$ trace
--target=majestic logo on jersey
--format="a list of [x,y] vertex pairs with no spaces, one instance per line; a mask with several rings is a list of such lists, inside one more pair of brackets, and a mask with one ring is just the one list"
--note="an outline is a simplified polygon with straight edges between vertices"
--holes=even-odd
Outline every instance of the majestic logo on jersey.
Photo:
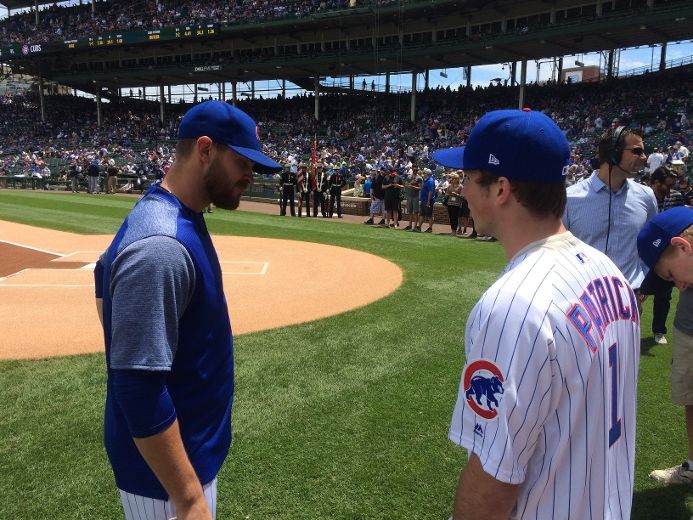
[[474,433],[479,436],[483,437],[484,436],[484,432],[483,428],[480,424],[476,423],[474,429]]
[[589,260],[585,253],[581,252],[580,252],[575,255],[579,261],[583,264],[587,263]]
[[496,397],[497,394],[503,395],[504,391],[503,385],[504,377],[499,368],[492,362],[488,360],[482,359],[473,362],[465,368],[463,381],[467,403],[474,413],[480,417],[487,420],[494,419],[497,415],[498,400]]
[[500,161],[492,154],[490,154],[489,157],[488,164],[495,165],[500,165]]
[[653,246],[657,247],[661,244],[662,240],[661,239],[657,239],[653,242]]

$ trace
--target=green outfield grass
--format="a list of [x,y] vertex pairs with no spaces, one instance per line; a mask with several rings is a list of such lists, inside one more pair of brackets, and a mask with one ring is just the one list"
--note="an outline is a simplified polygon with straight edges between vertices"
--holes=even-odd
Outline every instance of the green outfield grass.
[[[212,233],[302,240],[349,247],[378,255],[397,263],[405,273],[403,285],[394,294],[369,306],[315,322],[235,338],[237,379],[234,412],[234,443],[219,478],[219,519],[448,519],[459,471],[466,461],[465,451],[451,444],[446,437],[463,361],[464,322],[476,299],[496,278],[506,262],[499,244],[460,240],[452,237],[410,233],[317,219],[293,219],[243,212],[218,211],[206,217]],[[0,519],[117,519],[121,508],[101,441],[105,374],[104,356],[96,354],[66,358],[0,363]],[[652,302],[648,302],[643,316],[634,519],[688,520],[693,510],[690,488],[665,488],[647,479],[649,470],[681,463],[686,453],[682,410],[670,404],[668,376],[671,355],[669,346],[655,346],[650,330]],[[0,191],[0,219],[80,233],[113,234],[135,201],[130,198],[30,192]],[[336,295],[306,289],[296,280],[294,301],[307,310]],[[359,284],[359,265],[352,265],[353,284]]]

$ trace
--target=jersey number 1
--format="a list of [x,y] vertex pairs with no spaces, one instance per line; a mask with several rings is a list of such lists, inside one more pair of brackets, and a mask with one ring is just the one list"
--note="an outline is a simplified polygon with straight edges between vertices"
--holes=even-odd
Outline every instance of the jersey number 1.
[[609,366],[611,370],[611,426],[609,430],[609,445],[610,447],[621,437],[621,420],[618,416],[618,360],[618,355],[617,344],[615,343],[608,348],[609,358]]

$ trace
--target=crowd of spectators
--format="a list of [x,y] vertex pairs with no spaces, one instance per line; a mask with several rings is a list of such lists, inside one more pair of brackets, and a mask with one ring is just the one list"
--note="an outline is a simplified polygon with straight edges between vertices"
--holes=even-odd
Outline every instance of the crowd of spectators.
[[[242,100],[238,105],[257,119],[266,152],[284,163],[292,157],[307,163],[316,136],[319,161],[327,169],[342,169],[350,182],[383,165],[407,172],[415,162],[434,168],[429,158],[432,150],[463,143],[479,116],[491,109],[516,107],[518,90],[509,86],[492,86],[487,88],[427,89],[417,94],[416,122],[409,121],[410,99],[408,94],[373,92],[326,94],[320,98],[320,121],[313,120],[314,98],[308,94],[291,98]],[[166,124],[159,123],[159,103],[123,97],[103,104],[103,124],[98,127],[94,100],[74,96],[46,96],[46,123],[41,122],[38,95],[0,96],[0,171],[27,175],[39,169],[33,159],[56,158],[66,161],[72,156],[86,158],[106,149],[106,155],[117,157],[119,164],[146,162],[153,153],[161,160],[171,151],[179,118],[188,106],[182,104],[166,105]],[[549,114],[567,134],[573,153],[569,173],[571,183],[591,173],[597,138],[611,124],[644,128],[648,155],[654,145],[666,150],[677,141],[693,142],[693,127],[687,119],[692,107],[693,69],[689,67],[632,78],[596,83],[529,85],[526,90],[526,105]]]
[[[35,12],[28,12],[15,14],[0,22],[0,44],[35,43],[75,39],[86,34],[102,34],[116,31],[155,30],[169,27],[198,25],[208,23],[230,24],[288,17],[298,18],[325,11],[353,7],[372,2],[368,0],[293,0],[280,2],[276,0],[210,0],[203,2],[194,2],[182,0],[126,0],[117,2],[111,0],[96,2],[93,14],[90,2],[75,6],[55,5],[39,11],[39,25],[36,24]],[[373,0],[382,5],[393,3],[395,0]]]
[[[19,12],[0,22],[0,44],[42,43],[75,39],[87,34],[107,34],[116,31],[153,30],[173,27],[201,25],[211,23],[229,25],[284,18],[300,18],[323,12],[367,6],[380,7],[395,4],[403,0],[290,0],[286,1],[268,0],[211,0],[204,2],[195,2],[188,0],[100,0],[95,2],[93,11],[91,1],[78,5],[55,4],[40,10],[37,25],[35,12]],[[588,5],[580,8],[560,11],[558,16],[553,22],[550,10],[522,17],[473,25],[469,29],[465,27],[450,28],[440,32],[439,41],[466,39],[476,40],[491,38],[510,32],[525,32],[558,23],[590,20],[596,17],[596,5]],[[625,2],[603,5],[601,17],[634,8]]]

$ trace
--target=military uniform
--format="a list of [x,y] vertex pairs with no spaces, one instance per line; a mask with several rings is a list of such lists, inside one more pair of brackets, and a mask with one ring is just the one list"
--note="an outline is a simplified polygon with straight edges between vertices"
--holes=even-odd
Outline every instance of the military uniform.
[[329,176],[324,169],[320,179],[320,184],[319,189],[321,213],[325,219],[328,215],[328,196],[329,180]]
[[310,190],[308,184],[308,176],[305,168],[301,167],[297,175],[297,183],[298,205],[298,216],[302,218],[303,206],[305,202],[306,214],[310,218]]
[[285,169],[281,174],[280,182],[281,200],[280,215],[285,217],[287,204],[289,202],[290,208],[291,216],[295,216],[295,203],[294,198],[296,183],[296,174],[287,169]]
[[343,175],[337,170],[330,176],[328,185],[329,187],[330,198],[329,209],[329,217],[332,218],[334,211],[335,202],[336,202],[338,218],[342,218],[341,209],[341,195],[343,187],[346,185],[346,181]]

